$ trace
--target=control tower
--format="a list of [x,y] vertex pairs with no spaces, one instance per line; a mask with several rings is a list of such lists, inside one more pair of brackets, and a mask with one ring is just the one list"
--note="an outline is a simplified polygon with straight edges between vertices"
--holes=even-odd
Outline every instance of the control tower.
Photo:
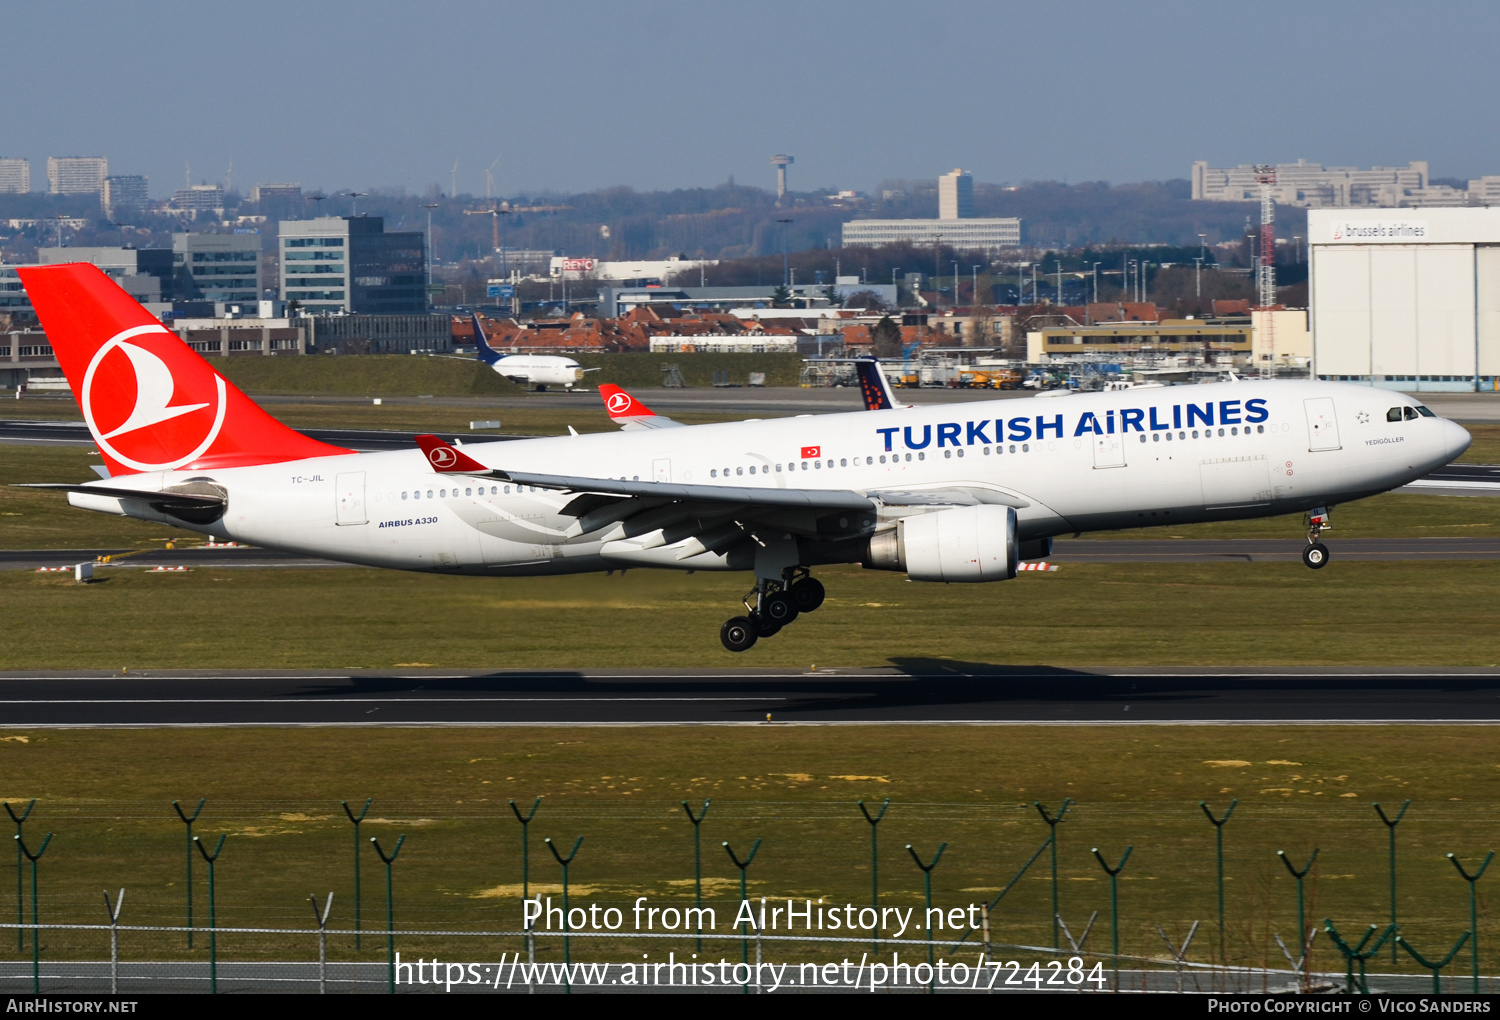
[[777,168],[777,200],[778,204],[782,201],[787,191],[787,166],[795,162],[793,156],[782,154],[778,154],[771,157],[769,162]]

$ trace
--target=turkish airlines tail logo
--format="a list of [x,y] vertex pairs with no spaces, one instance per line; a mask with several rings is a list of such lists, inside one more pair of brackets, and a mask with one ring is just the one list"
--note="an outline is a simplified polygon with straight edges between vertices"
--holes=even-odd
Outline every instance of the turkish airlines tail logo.
[[611,384],[601,384],[598,389],[607,411],[612,418],[655,416],[653,412],[622,389]]
[[271,463],[352,452],[313,440],[271,418],[93,265],[69,264],[17,270],[62,368],[78,398],[83,415],[112,474],[185,468],[204,469]]

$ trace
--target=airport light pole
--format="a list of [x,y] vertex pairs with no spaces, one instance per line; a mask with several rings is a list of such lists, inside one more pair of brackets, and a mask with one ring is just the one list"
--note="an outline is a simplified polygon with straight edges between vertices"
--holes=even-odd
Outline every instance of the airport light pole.
[[779,218],[775,221],[782,225],[781,233],[782,235],[783,261],[783,286],[789,286],[789,271],[787,237],[787,227],[793,220],[789,218]]
[[430,307],[432,279],[432,265],[434,258],[434,253],[432,239],[432,210],[439,207],[439,203],[427,203],[423,205],[427,210],[427,274],[428,300]]
[[356,191],[352,191],[346,194],[351,198],[351,216],[357,216],[357,199],[360,197],[365,197],[370,193],[361,193]]
[[979,306],[977,286],[977,270],[983,266],[974,264],[971,268],[971,304],[976,307]]
[[1201,272],[1203,257],[1194,257],[1195,267],[1195,296],[1201,299]]

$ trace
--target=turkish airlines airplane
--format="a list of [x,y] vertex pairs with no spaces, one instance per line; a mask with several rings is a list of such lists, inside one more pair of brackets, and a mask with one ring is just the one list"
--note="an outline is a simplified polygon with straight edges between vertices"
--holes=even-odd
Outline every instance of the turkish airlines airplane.
[[551,384],[570,389],[583,380],[586,372],[574,359],[555,355],[529,355],[519,354],[505,355],[491,347],[483,331],[478,314],[472,317],[477,357],[499,374],[520,385],[534,385],[542,392]]
[[600,387],[619,432],[452,446],[426,435],[409,451],[357,453],[313,440],[271,418],[92,265],[70,264],[18,269],[102,455],[110,477],[61,487],[73,506],[193,529],[209,536],[377,567],[485,576],[562,574],[630,567],[754,572],[755,585],[720,633],[725,648],[741,652],[823,603],[824,590],[810,568],[838,562],[901,572],[918,581],[975,582],[1011,579],[1020,561],[1047,555],[1053,535],[1306,512],[1308,567],[1322,568],[1330,555],[1320,538],[1332,506],[1400,487],[1455,459],[1471,442],[1467,431],[1399,393],[1359,385],[1303,381],[1248,381],[920,407],[896,407],[873,362],[863,364],[877,410],[687,427],[655,414],[615,386]]

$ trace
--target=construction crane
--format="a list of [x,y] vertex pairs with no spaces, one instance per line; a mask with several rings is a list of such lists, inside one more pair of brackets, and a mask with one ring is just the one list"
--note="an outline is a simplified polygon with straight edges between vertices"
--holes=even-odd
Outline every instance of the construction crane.
[[488,208],[472,210],[464,210],[464,215],[488,215],[492,217],[492,252],[500,257],[502,276],[509,277],[505,263],[504,253],[501,243],[500,216],[509,215],[511,211],[507,203],[500,202],[491,204]]
[[1276,301],[1274,207],[1273,187],[1277,179],[1275,166],[1262,164],[1254,167],[1255,177],[1260,189],[1261,205],[1261,239],[1256,275],[1258,295],[1258,308],[1262,312],[1260,329],[1255,329],[1252,352],[1262,377],[1269,377],[1272,373],[1275,348],[1274,331],[1274,308]]

